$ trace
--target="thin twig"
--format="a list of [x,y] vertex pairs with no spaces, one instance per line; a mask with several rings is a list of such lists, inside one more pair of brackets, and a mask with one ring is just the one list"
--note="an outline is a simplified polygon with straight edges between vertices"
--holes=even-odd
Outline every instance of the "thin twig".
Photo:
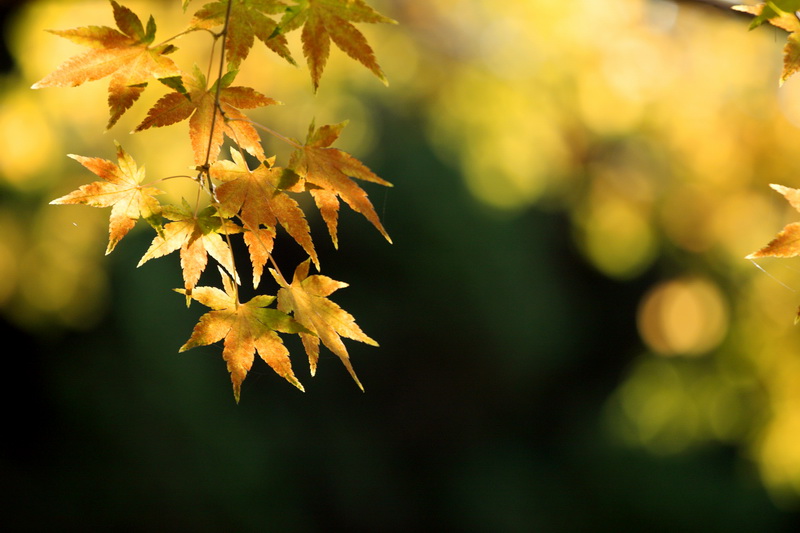
[[[300,150],[303,146],[299,144],[295,141],[275,131],[267,126],[247,118],[246,121],[255,127],[261,129],[267,133],[292,146]],[[236,120],[243,121],[243,119],[228,119],[234,121]]]
[[730,16],[739,17],[751,17],[751,15],[741,12],[733,10],[732,7],[736,5],[747,4],[753,4],[754,2],[747,0],[742,0],[738,1],[734,0],[667,0],[676,4],[680,4],[704,6],[714,8],[724,12]]
[[215,109],[212,118],[204,167],[208,168],[210,161],[210,152],[213,141],[214,132],[216,124],[217,111],[221,111],[220,96],[222,87],[221,84],[225,62],[225,57],[227,36],[232,5],[232,0],[228,0],[224,24],[220,34],[222,41],[220,52],[220,57],[218,73],[216,84],[215,99]]
[[[213,142],[214,132],[217,120],[217,112],[222,113],[220,98],[222,87],[221,81],[223,76],[225,62],[226,44],[232,5],[232,0],[228,0],[224,22],[222,30],[219,35],[222,39],[222,43],[220,49],[219,66],[215,92],[214,109],[212,116],[206,155],[205,162],[203,167],[208,176],[208,183],[213,200],[214,196],[213,186],[210,174],[210,153]],[[233,286],[236,293],[235,298],[237,308],[239,304],[238,286],[240,282],[238,271],[235,264],[235,260],[232,243],[224,217],[218,208],[217,211],[227,244],[231,254],[231,260],[233,271]]]

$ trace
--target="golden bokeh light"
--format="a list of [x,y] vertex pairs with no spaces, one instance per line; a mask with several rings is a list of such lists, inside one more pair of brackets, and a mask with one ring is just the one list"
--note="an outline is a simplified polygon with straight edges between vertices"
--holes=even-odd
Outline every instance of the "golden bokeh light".
[[752,400],[750,384],[730,379],[722,369],[712,364],[709,369],[708,360],[688,359],[667,359],[645,354],[633,366],[626,381],[609,400],[609,420],[616,434],[629,443],[644,447],[658,454],[670,454],[684,451],[700,443],[710,441],[735,442],[747,432],[748,422],[747,402]]
[[56,175],[47,172],[52,166],[52,161],[63,157],[60,141],[48,122],[47,116],[43,112],[31,90],[17,89],[0,94],[0,142],[4,148],[4,157],[0,158],[0,178],[6,185],[22,191],[29,191],[51,183],[57,179]]
[[657,249],[656,239],[645,213],[633,203],[616,196],[604,194],[595,194],[580,223],[581,233],[580,243],[585,253],[599,270],[609,276],[622,279],[634,277],[646,269],[656,257]]
[[687,278],[665,281],[653,288],[644,298],[638,310],[637,321],[639,331],[646,344],[657,353],[665,355],[679,355],[694,356],[703,354],[716,347],[723,340],[728,328],[728,314],[727,306],[721,293],[717,286],[707,280]]

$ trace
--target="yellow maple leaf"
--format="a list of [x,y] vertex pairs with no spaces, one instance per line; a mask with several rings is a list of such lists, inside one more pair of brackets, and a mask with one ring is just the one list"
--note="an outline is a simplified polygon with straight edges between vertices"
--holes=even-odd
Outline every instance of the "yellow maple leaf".
[[309,66],[313,87],[316,92],[330,52],[330,41],[352,58],[360,62],[381,80],[384,84],[388,83],[385,76],[376,59],[373,51],[363,34],[351,23],[355,22],[378,23],[397,23],[392,19],[384,16],[369,6],[362,0],[300,0],[297,4],[286,9],[285,13],[273,34],[289,32],[302,26],[301,38],[303,45],[303,52]]
[[[235,401],[239,402],[242,383],[252,366],[255,352],[279,375],[302,391],[303,387],[294,375],[289,357],[289,353],[277,332],[298,333],[306,330],[285,313],[275,309],[266,308],[275,300],[274,296],[258,295],[245,303],[239,303],[236,288],[230,277],[220,268],[225,291],[212,287],[196,287],[190,297],[213,310],[200,317],[189,339],[178,351],[183,352],[194,347],[212,344],[224,339],[222,354],[231,376]],[[181,293],[186,294],[185,290],[177,289]]]
[[[310,229],[302,209],[296,201],[280,189],[281,182],[285,169],[262,162],[256,169],[250,170],[242,154],[231,147],[232,161],[219,160],[210,169],[210,176],[222,183],[214,191],[220,206],[220,213],[229,218],[238,214],[248,232],[245,236],[250,251],[254,274],[254,286],[258,286],[262,272],[272,248],[275,233],[274,228],[279,223],[306,252],[319,267],[319,263],[310,234]],[[261,225],[266,226],[266,230],[262,231]]]
[[269,48],[294,65],[295,63],[288,48],[288,42],[285,36],[276,32],[277,26],[276,22],[267,15],[281,14],[288,6],[279,0],[234,0],[228,12],[228,0],[218,0],[204,6],[195,13],[192,23],[199,28],[208,29],[223,25],[227,17],[228,22],[226,33],[226,58],[230,65],[236,67],[248,56],[256,37],[260,40]]
[[[183,75],[183,87],[187,92],[177,91],[169,93],[157,101],[155,105],[149,110],[147,116],[136,128],[137,132],[153,127],[160,127],[174,124],[189,118],[190,136],[196,165],[215,162],[219,155],[221,147],[226,136],[259,160],[264,160],[265,156],[257,130],[239,109],[248,109],[277,104],[278,102],[259,93],[250,87],[238,86],[230,86],[238,71],[229,72],[209,88],[205,76],[196,68],[193,76]],[[219,97],[219,106],[216,106],[217,84],[220,84]]]
[[344,151],[331,147],[347,123],[343,122],[335,125],[326,125],[316,129],[312,123],[309,129],[305,144],[293,153],[288,166],[306,181],[307,187],[314,198],[317,205],[327,226],[334,245],[338,248],[338,238],[337,234],[338,220],[339,198],[343,199],[352,209],[361,214],[371,222],[391,244],[391,239],[381,223],[377,214],[365,191],[354,182],[350,177],[391,187],[392,184],[380,178],[359,160]]
[[795,13],[800,6],[800,2],[796,0],[780,0],[756,5],[741,5],[731,6],[734,10],[751,14],[755,16],[751,29],[766,21],[772,25],[788,32],[787,42],[784,47],[784,63],[780,79],[781,85],[790,77],[800,70],[800,20]]
[[[765,257],[780,257],[785,258],[800,255],[800,223],[795,223],[787,224],[782,231],[771,241],[763,248],[746,256],[747,259],[753,259]],[[775,184],[771,184],[770,186],[785,197],[792,207],[800,211],[800,190]]]
[[360,389],[364,390],[363,386],[356,375],[350,361],[349,356],[340,336],[363,342],[370,345],[378,346],[377,342],[366,335],[356,323],[354,317],[327,298],[333,292],[349,285],[322,275],[309,275],[310,259],[297,266],[290,284],[275,270],[269,269],[281,287],[278,292],[278,309],[287,313],[292,313],[295,320],[307,329],[310,333],[299,333],[309,359],[312,377],[315,373],[319,355],[319,341],[339,357]]
[[242,230],[231,221],[220,217],[213,207],[209,207],[196,214],[185,201],[182,207],[165,206],[162,213],[164,217],[173,221],[164,225],[162,234],[156,236],[136,267],[139,267],[151,259],[161,257],[180,249],[180,259],[186,293],[191,294],[207,264],[209,254],[237,279],[232,251],[223,236],[238,233]]
[[145,175],[144,168],[138,168],[134,160],[120,145],[116,143],[118,164],[104,159],[68,154],[75,160],[104,180],[90,183],[68,194],[49,202],[54,205],[73,204],[81,204],[96,207],[112,207],[109,225],[109,241],[106,254],[111,253],[119,241],[132,229],[139,218],[145,218],[157,231],[161,231],[161,207],[155,195],[164,194],[160,189],[140,185]]
[[120,31],[104,26],[92,26],[63,31],[50,30],[55,34],[93,49],[68,60],[51,73],[33,85],[33,89],[49,87],[75,87],[87,82],[111,76],[108,101],[110,110],[110,117],[107,128],[111,128],[123,114],[139,97],[150,80],[180,77],[182,71],[165,55],[177,49],[172,45],[149,46],[155,38],[156,25],[151,15],[146,30],[140,20],[131,10],[111,0],[116,23]]

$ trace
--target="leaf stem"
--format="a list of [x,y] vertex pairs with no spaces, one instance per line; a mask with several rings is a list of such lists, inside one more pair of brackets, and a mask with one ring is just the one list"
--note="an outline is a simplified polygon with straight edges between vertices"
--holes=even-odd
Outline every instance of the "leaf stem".
[[[279,133],[265,125],[254,121],[249,119],[246,119],[247,122],[271,135],[284,142],[300,150],[303,146],[294,140],[283,135]],[[231,121],[245,121],[245,119],[228,119]]]
[[173,176],[169,176],[157,179],[152,181],[151,184],[153,184],[161,182],[168,180],[180,178],[187,178],[192,180],[196,180],[196,178],[190,175],[171,175]]
[[[206,174],[208,177],[208,184],[212,197],[214,196],[212,180],[210,174],[210,152],[213,141],[217,118],[217,113],[223,114],[221,106],[220,97],[222,86],[221,82],[223,75],[225,60],[226,44],[230,18],[232,9],[232,0],[228,0],[223,27],[220,33],[215,35],[214,47],[216,45],[217,39],[222,38],[220,50],[219,64],[214,101],[214,112],[212,115],[205,160],[201,174]],[[231,240],[225,224],[225,218],[217,208],[217,214],[224,231],[225,239],[231,252],[231,259],[234,272],[233,286],[236,293],[235,298],[237,309],[239,305],[238,282],[238,271],[236,268]]]
[[232,0],[228,0],[223,27],[219,35],[222,37],[222,42],[220,52],[219,66],[216,86],[214,107],[216,107],[212,116],[208,142],[204,167],[208,168],[210,161],[210,152],[213,141],[215,126],[216,126],[217,112],[221,111],[220,96],[222,88],[221,83],[224,68],[227,36],[232,6]]
[[195,31],[207,31],[213,34],[214,32],[205,28],[190,27],[183,31],[164,40],[156,46],[156,48],[164,45],[182,36]]

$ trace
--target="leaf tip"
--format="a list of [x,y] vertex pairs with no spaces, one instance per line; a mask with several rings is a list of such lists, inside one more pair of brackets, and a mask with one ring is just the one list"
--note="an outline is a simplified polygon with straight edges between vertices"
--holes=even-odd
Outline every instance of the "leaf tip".
[[238,405],[240,400],[241,392],[241,385],[244,377],[235,377],[233,373],[231,376],[232,382],[233,392],[236,404]]

